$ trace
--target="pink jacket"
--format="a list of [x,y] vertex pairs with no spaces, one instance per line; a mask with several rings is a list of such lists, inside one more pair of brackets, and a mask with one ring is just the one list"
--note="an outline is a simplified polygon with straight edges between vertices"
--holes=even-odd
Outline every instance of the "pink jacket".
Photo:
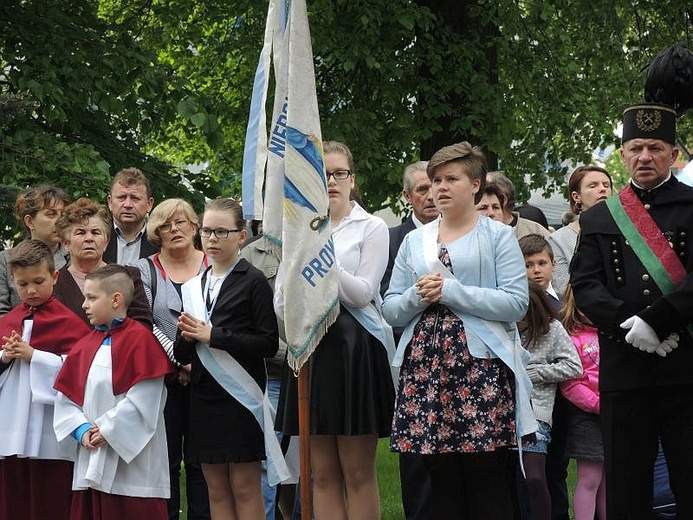
[[600,401],[598,385],[599,377],[599,345],[597,329],[590,326],[580,325],[575,334],[571,335],[571,339],[577,350],[583,367],[583,374],[581,378],[560,382],[560,390],[569,401],[582,410],[591,413],[599,414]]

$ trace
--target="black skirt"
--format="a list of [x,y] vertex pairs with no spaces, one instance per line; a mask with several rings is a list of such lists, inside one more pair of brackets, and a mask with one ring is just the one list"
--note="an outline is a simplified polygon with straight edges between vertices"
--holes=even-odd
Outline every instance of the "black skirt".
[[198,384],[193,384],[190,394],[189,428],[187,452],[191,463],[236,463],[260,461],[265,459],[264,435],[254,415],[239,402],[231,396],[205,370]]
[[[328,331],[308,361],[310,380],[310,434],[325,435],[358,435],[375,434],[379,437],[390,436],[394,406],[395,392],[385,347],[358,322],[349,312],[342,308],[338,318]],[[287,435],[298,435],[298,410],[297,379],[287,365],[285,369],[277,413],[276,429]]]
[[586,412],[572,405],[569,412],[568,425],[568,429],[567,455],[571,458],[579,460],[592,460],[597,461],[604,460],[603,446],[600,419],[599,415]]

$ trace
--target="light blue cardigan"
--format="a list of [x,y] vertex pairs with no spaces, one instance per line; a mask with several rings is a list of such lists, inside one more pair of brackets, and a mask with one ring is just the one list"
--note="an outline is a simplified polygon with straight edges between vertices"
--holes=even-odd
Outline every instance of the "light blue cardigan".
[[[511,227],[480,215],[476,226],[468,235],[447,245],[454,275],[444,279],[440,303],[447,306],[463,321],[470,353],[476,358],[500,358],[514,373],[516,385],[516,411],[517,431],[520,437],[534,432],[537,428],[530,402],[532,386],[525,369],[529,354],[521,347],[515,323],[524,317],[528,304],[528,288],[523,256]],[[400,366],[416,324],[429,304],[421,301],[415,283],[422,275],[431,272],[424,255],[424,236],[437,235],[438,220],[410,232],[404,239],[395,261],[390,282],[383,306],[383,316],[394,327],[405,327],[392,365]]]

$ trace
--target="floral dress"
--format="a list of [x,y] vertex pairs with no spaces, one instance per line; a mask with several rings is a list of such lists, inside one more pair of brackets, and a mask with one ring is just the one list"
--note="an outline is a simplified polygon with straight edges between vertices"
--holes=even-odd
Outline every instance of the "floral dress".
[[[472,357],[467,346],[464,325],[460,318],[445,305],[433,304],[424,312],[416,325],[401,368],[391,440],[391,449],[396,452],[408,452],[421,454],[486,452],[515,445],[515,432],[513,382],[512,374],[500,359],[481,359]],[[439,259],[448,269],[452,270],[447,249],[442,245]]]

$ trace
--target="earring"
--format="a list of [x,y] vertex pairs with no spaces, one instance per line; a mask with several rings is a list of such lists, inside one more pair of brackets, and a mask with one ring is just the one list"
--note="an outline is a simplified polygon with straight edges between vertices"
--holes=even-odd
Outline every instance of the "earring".
[[578,201],[575,204],[578,213],[580,213],[582,210],[582,206],[583,208],[582,202]]

